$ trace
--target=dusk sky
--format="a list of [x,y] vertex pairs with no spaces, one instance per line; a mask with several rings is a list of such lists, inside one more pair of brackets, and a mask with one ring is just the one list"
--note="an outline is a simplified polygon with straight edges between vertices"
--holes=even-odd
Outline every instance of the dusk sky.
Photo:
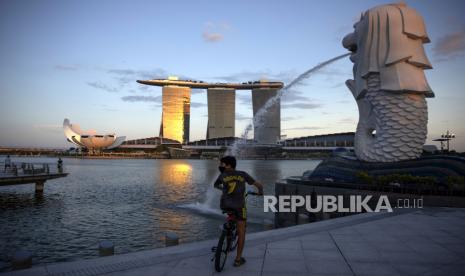
[[[136,83],[137,79],[163,78],[171,75],[197,80],[217,82],[242,82],[262,79],[282,81],[288,83],[299,74],[324,61],[347,52],[341,45],[342,38],[352,30],[361,13],[374,6],[392,2],[371,0],[361,1],[105,1],[35,1],[1,0],[0,6],[0,146],[17,147],[31,146],[42,147],[71,147],[63,133],[62,124],[64,117],[86,129],[115,133],[128,139],[158,136],[161,114],[161,88],[146,86]],[[406,1],[407,5],[417,10],[424,18],[431,43],[424,46],[434,68],[425,74],[437,97],[428,99],[429,119],[427,145],[448,129],[457,135],[451,146],[465,152],[465,1]],[[346,57],[319,71],[286,95],[282,102],[282,134],[288,137],[354,131],[358,120],[357,104],[343,82],[352,77],[352,63]],[[191,123],[191,140],[205,139],[207,124],[207,99],[205,90],[192,90]],[[240,136],[252,116],[250,91],[236,91],[236,136]]]

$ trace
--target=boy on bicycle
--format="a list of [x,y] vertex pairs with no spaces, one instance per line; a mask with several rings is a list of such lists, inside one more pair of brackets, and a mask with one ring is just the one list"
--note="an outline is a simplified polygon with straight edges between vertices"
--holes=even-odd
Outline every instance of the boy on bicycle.
[[246,262],[242,255],[245,239],[246,217],[246,204],[245,197],[246,193],[245,182],[258,188],[258,195],[263,195],[263,185],[254,180],[247,172],[235,170],[237,161],[235,157],[231,156],[226,156],[222,158],[221,157],[219,169],[221,173],[215,182],[214,187],[222,190],[222,194],[220,204],[220,209],[234,210],[236,214],[238,242],[236,260],[235,258],[234,266],[240,266]]

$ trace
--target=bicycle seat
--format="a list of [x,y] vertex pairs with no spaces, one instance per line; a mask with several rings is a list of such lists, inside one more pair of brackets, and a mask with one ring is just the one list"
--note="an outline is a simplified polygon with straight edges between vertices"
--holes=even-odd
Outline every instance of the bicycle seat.
[[236,216],[240,215],[239,214],[238,210],[229,208],[224,208],[226,209],[222,209],[222,213],[226,213],[229,214]]

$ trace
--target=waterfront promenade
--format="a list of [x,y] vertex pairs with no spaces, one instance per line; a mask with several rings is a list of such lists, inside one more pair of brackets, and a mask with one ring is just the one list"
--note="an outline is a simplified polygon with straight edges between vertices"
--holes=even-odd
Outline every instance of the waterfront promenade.
[[[238,268],[232,266],[234,254],[230,255],[224,271],[218,274],[225,275],[412,275],[465,275],[465,209],[451,208],[425,208],[421,209],[397,211],[393,213],[369,213],[339,218],[308,224],[250,234],[247,239],[245,252],[246,264]],[[195,275],[216,275],[211,260],[211,247],[216,245],[216,240],[210,240],[170,247],[81,261],[36,266],[28,270],[5,273],[12,275]]]
[[28,163],[24,162],[18,163],[11,163],[7,169],[3,162],[0,164],[0,168],[3,169],[0,173],[0,186],[18,185],[23,184],[35,183],[35,193],[43,193],[45,181],[49,180],[64,177],[65,177],[69,174],[64,172],[63,168],[62,163],[53,164],[45,163]]

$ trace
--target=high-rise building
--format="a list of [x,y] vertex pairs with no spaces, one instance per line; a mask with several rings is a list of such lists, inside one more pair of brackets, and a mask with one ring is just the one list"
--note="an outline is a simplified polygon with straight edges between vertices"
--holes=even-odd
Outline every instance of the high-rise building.
[[170,85],[168,86],[163,86],[162,93],[162,122],[160,128],[160,137],[176,140],[182,143],[186,143],[189,141],[190,121],[190,103],[191,89],[187,87],[174,86]]
[[235,89],[225,88],[208,88],[207,92],[208,106],[208,118],[207,135],[207,139],[219,138],[228,137],[235,137]]
[[[169,138],[184,143],[189,141],[190,90],[190,88],[201,89],[208,89],[208,116],[207,139],[226,138],[235,136],[235,90],[252,90],[253,100],[253,111],[255,119],[257,113],[265,104],[270,98],[274,97],[283,86],[283,82],[262,80],[239,83],[211,83],[194,80],[180,80],[176,77],[170,77],[166,79],[138,80],[136,81],[142,84],[163,87],[163,100],[162,123],[160,127],[160,137]],[[280,138],[280,102],[278,99],[267,111],[261,118],[261,122],[255,125],[255,140],[260,143],[265,144],[275,144]]]
[[256,88],[252,90],[252,101],[253,105],[254,125],[254,140],[262,144],[276,144],[280,138],[280,99],[275,99],[266,111],[262,113],[259,117],[256,116],[258,111],[263,108],[269,100],[277,95],[278,91],[277,89],[269,88]]

